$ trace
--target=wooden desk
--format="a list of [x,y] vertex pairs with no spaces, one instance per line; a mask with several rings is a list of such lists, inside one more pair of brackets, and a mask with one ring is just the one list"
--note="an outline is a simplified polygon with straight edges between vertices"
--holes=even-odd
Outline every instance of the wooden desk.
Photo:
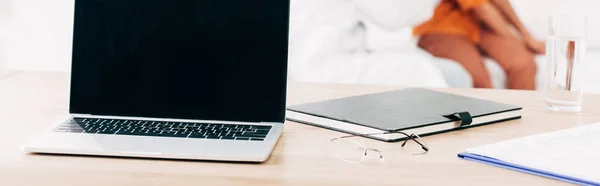
[[[458,159],[456,155],[468,148],[518,137],[567,128],[600,121],[600,95],[585,95],[584,112],[579,115],[552,113],[544,109],[543,94],[536,92],[495,90],[455,89],[439,89],[443,91],[524,106],[523,119],[487,126],[433,136],[425,138],[432,150],[427,155],[413,156],[402,152],[398,144],[381,144],[390,148],[385,150],[386,162],[381,164],[374,161],[361,164],[350,164],[334,158],[329,142],[330,138],[342,135],[341,133],[291,122],[286,123],[285,131],[269,160],[262,164],[252,164],[112,158],[67,156],[35,155],[22,154],[20,144],[38,130],[48,125],[48,121],[57,115],[67,113],[69,77],[67,73],[38,73],[26,72],[0,80],[0,185],[5,186],[36,185],[85,186],[102,185],[120,186],[139,185],[149,186],[182,185],[381,185],[387,184],[398,185],[562,185],[565,183]],[[336,85],[291,84],[289,90],[289,104],[295,104],[361,94],[391,90],[395,87]]]

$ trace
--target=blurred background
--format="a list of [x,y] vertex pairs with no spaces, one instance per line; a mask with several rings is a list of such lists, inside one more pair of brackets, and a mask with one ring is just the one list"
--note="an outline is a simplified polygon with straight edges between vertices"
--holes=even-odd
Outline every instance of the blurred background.
[[[450,87],[468,88],[473,86],[472,79],[468,72],[455,61],[436,57],[417,46],[418,38],[412,35],[412,28],[429,19],[441,0],[291,0],[289,79],[296,81],[359,84],[375,84],[401,86]],[[69,71],[70,67],[72,24],[74,0],[0,0],[0,70]],[[588,23],[587,54],[585,58],[585,77],[583,81],[587,93],[600,93],[600,11],[595,10],[600,6],[600,0],[509,0],[523,24],[536,39],[544,40],[548,33],[548,16],[557,13],[588,13]],[[491,59],[485,58],[485,65],[490,74],[494,88],[506,88],[506,75],[500,66]],[[542,90],[546,63],[544,55],[536,55],[535,60],[537,65],[536,88]]]

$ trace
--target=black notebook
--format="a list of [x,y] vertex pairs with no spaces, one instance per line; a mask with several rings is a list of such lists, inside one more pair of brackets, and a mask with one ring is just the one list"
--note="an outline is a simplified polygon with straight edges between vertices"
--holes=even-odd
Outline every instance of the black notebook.
[[[368,134],[401,131],[408,134],[414,133],[423,136],[462,129],[521,118],[521,107],[517,106],[457,95],[418,88],[406,89],[351,97],[298,105],[288,107],[286,114],[287,120],[308,124],[353,134]],[[391,142],[403,140],[406,136],[397,134],[386,134],[369,136],[375,139]]]

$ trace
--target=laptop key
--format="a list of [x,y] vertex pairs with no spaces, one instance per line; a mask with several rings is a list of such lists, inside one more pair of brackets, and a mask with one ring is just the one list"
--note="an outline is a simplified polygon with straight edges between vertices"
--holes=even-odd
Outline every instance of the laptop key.
[[116,134],[121,135],[131,135],[135,132],[132,130],[122,129],[124,130],[118,130],[120,131],[116,132]]
[[98,131],[97,134],[113,134],[117,131],[113,130],[105,130],[101,131]]
[[269,131],[267,130],[258,130],[256,131],[246,131],[242,133],[247,134],[253,134],[260,135],[258,134],[263,135],[267,135]]
[[236,138],[232,136],[224,136],[222,137],[221,138],[221,139],[232,140],[233,140]]
[[264,141],[264,138],[250,138],[251,141]]
[[221,137],[217,135],[208,135],[207,134],[206,139],[220,139]]
[[254,129],[258,129],[267,130],[271,129],[271,126],[253,126],[250,128]]
[[250,138],[242,137],[236,137],[235,140],[246,140],[244,141],[250,140]]
[[266,136],[267,135],[259,134],[249,134],[245,133],[247,134],[236,135],[236,137],[243,137],[258,138],[265,138]]
[[185,138],[189,135],[185,134],[177,133],[176,134],[166,135],[163,137],[174,137]]
[[177,133],[173,135],[176,137],[184,137],[184,138],[190,135],[190,133],[180,132]]
[[234,132],[230,131],[227,133],[235,136],[238,136],[243,134],[243,132],[238,132],[232,131]]
[[161,132],[163,131],[158,131],[150,130],[144,133],[147,135],[150,136],[161,136]]
[[162,130],[161,135],[167,136],[171,136],[176,134],[176,132],[168,131],[163,131]]
[[186,138],[199,138],[203,139],[206,138],[206,135],[196,134],[191,134]]

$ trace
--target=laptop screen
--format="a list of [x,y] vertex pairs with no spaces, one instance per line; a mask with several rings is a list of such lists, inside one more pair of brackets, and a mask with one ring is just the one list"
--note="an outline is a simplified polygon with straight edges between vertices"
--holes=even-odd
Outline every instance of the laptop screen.
[[284,122],[288,44],[289,0],[76,0],[75,7],[70,108],[71,113],[101,115],[188,119],[263,122]]

